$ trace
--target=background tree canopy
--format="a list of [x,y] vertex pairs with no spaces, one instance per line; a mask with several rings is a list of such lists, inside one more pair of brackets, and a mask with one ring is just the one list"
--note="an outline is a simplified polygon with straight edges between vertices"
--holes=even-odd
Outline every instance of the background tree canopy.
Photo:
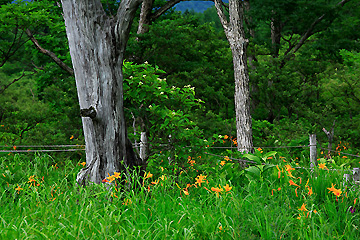
[[[342,7],[337,7],[338,1],[251,1],[250,9],[246,13],[246,33],[250,40],[248,55],[252,60],[249,66],[251,93],[251,109],[253,120],[254,146],[275,146],[293,144],[307,144],[308,134],[317,133],[321,144],[326,147],[327,139],[321,128],[330,129],[336,119],[334,141],[347,141],[355,151],[360,148],[360,130],[359,53],[359,23],[360,5],[355,1],[350,1]],[[175,129],[180,130],[177,138],[182,139],[184,145],[194,143],[186,129],[190,129],[195,139],[209,139],[215,134],[235,136],[234,89],[233,67],[230,49],[213,6],[201,12],[195,11],[178,12],[172,9],[152,23],[147,34],[135,34],[139,17],[135,19],[127,49],[125,69],[126,85],[125,99],[133,99],[126,102],[126,116],[132,141],[139,141],[139,132],[143,130],[141,124],[145,122],[146,129],[151,132],[153,141],[159,143]],[[24,2],[0,1],[0,79],[0,145],[35,145],[84,143],[75,83],[73,76],[62,68],[36,45],[54,54],[67,66],[72,66],[61,11],[55,0]],[[325,15],[311,30],[311,34],[298,50],[294,51],[301,38],[318,18]],[[117,7],[117,1],[104,1],[104,7],[110,15]],[[148,76],[142,88],[132,87],[138,84],[133,76]],[[167,120],[173,112],[186,122]],[[155,6],[160,6],[164,1],[155,1]],[[166,79],[163,84],[157,83],[158,79]],[[174,87],[176,93],[170,91]]]

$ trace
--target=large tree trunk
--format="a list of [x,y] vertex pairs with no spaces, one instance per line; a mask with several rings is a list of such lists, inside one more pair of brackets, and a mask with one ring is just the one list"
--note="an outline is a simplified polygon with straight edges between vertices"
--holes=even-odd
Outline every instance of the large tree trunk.
[[232,51],[233,59],[235,83],[235,102],[236,120],[238,151],[243,152],[253,152],[252,123],[250,111],[250,103],[249,80],[246,51],[248,43],[248,39],[246,39],[243,24],[243,9],[242,2],[238,0],[229,0],[229,20],[227,19],[223,10],[223,2],[220,0],[214,0],[216,9]]
[[135,154],[127,137],[123,105],[123,78],[122,69],[123,57],[132,21],[136,10],[142,0],[122,0],[116,16],[108,17],[103,8],[100,0],[62,0],[63,9],[66,28],[75,76],[82,118],[86,147],[86,167],[80,171],[77,177],[77,181],[80,185],[88,182],[99,183],[106,177],[116,172],[122,171],[126,168],[141,164],[140,159]]

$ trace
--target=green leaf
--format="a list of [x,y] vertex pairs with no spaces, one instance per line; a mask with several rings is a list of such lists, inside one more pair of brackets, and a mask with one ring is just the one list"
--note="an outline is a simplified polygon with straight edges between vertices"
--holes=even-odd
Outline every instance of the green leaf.
[[258,157],[251,154],[244,154],[243,157],[244,157],[259,164],[261,164],[261,159]]

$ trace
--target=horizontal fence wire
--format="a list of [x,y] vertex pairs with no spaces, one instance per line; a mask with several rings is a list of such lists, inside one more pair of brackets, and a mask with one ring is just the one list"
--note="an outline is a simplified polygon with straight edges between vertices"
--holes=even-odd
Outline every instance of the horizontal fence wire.
[[[250,160],[240,159],[230,157],[226,156],[226,158],[230,159],[231,160],[245,162],[257,164],[256,162]],[[221,158],[225,159],[225,157],[225,156],[218,155],[205,152],[205,154],[212,156],[220,157]]]
[[[7,153],[13,153],[34,152],[65,152],[84,151],[85,149],[85,145],[12,145],[14,146],[6,145],[0,145],[0,148],[13,148],[13,150],[0,150],[0,152]],[[300,145],[298,146],[266,146],[254,147],[254,149],[272,149],[293,148],[308,148],[311,146],[309,145]],[[360,155],[356,154],[352,154],[343,152],[342,151],[330,150],[332,152],[354,157],[360,157]],[[238,147],[212,147],[211,148],[210,146],[205,148],[209,149],[235,149]],[[67,149],[32,149],[34,148],[69,148]],[[132,147],[139,147],[141,143],[136,143],[132,145],[134,146]],[[320,147],[321,151],[329,151],[328,149]],[[166,146],[169,144],[161,144],[159,146]],[[186,146],[187,148],[191,148],[193,146]],[[24,151],[23,148],[28,148]]]
[[0,148],[10,148],[8,147],[15,148],[57,148],[74,147],[85,147],[85,145],[12,145],[14,146],[6,145],[0,145]]
[[[234,158],[226,156],[229,159],[240,162],[244,162],[248,163],[259,164],[259,163],[253,161],[241,159]],[[301,167],[295,166],[292,168],[299,169],[304,169],[313,171],[314,168],[312,167],[307,168],[305,167]],[[225,159],[225,156],[218,155],[214,154],[208,153],[205,152],[205,154],[212,156],[213,156]],[[330,169],[332,168],[328,169],[328,168],[326,170],[333,171],[337,171],[340,169]],[[342,171],[347,172],[351,171],[354,169],[345,169]],[[265,165],[265,163],[262,164]]]
[[86,149],[37,149],[33,150],[29,149],[27,150],[0,150],[0,154],[1,152],[8,153],[16,153],[33,152],[62,152],[79,151],[83,151]]

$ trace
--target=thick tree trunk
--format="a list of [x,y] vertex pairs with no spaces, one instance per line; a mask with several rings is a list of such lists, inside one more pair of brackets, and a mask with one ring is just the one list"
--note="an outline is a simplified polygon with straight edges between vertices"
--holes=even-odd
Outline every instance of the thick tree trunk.
[[253,152],[252,127],[252,123],[250,111],[250,103],[249,80],[246,51],[248,43],[248,39],[246,39],[243,24],[243,9],[242,2],[238,0],[229,0],[229,20],[227,19],[223,10],[223,4],[221,0],[214,0],[218,15],[222,24],[231,49],[232,50],[234,70],[235,84],[235,102],[236,120],[238,151],[243,152]]
[[127,137],[123,107],[123,81],[122,68],[123,56],[128,38],[131,24],[136,10],[141,0],[122,0],[116,16],[111,18],[105,14],[100,0],[62,0],[63,9],[66,28],[75,76],[82,118],[86,147],[86,167],[79,172],[77,179],[78,184],[84,184],[88,181],[95,183],[99,183],[110,174],[121,171],[128,167],[141,164],[140,160],[135,155],[130,142]]

